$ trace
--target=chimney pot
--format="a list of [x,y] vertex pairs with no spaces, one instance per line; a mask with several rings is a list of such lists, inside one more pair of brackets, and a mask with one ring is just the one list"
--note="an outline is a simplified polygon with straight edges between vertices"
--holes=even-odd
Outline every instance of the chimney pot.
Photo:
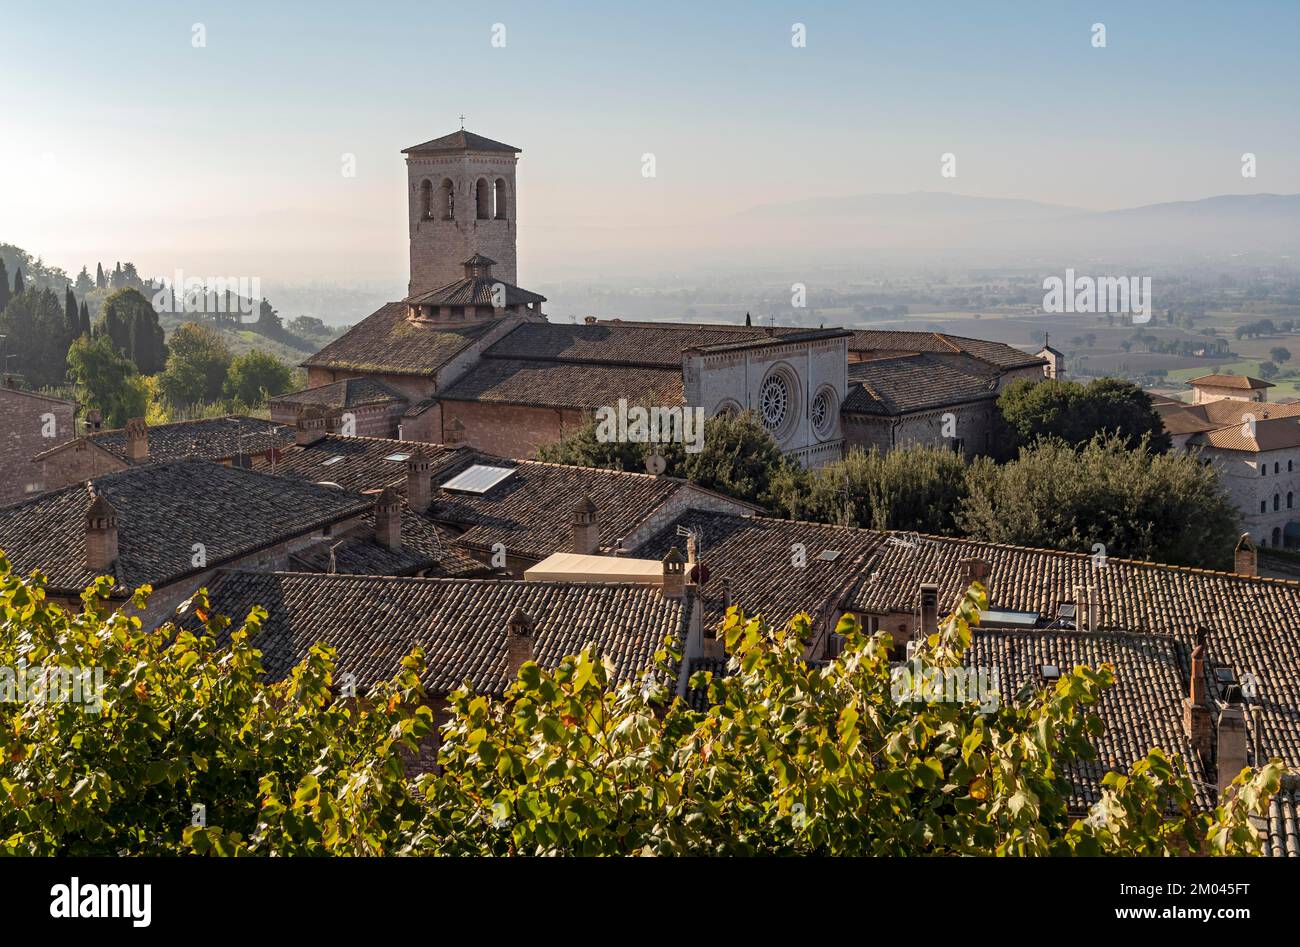
[[507,625],[507,682],[514,680],[525,663],[534,659],[534,626],[531,617],[520,606],[512,614]]
[[390,486],[385,488],[376,499],[374,516],[375,520],[375,541],[394,551],[399,551],[402,545],[401,536],[401,499],[394,487]]
[[964,581],[967,588],[976,581],[987,588],[989,577],[991,573],[991,564],[981,558],[972,556],[965,558],[960,561],[963,572]]
[[422,449],[417,447],[407,460],[407,484],[406,488],[407,504],[411,511],[418,514],[423,514],[429,509],[431,501],[431,484],[430,473],[432,464]]
[[665,598],[676,599],[682,598],[685,593],[685,558],[675,546],[668,551],[663,560],[663,570],[662,593]]
[[1234,571],[1239,574],[1249,576],[1258,576],[1258,568],[1257,550],[1249,533],[1243,533],[1235,549],[1234,558]]
[[935,634],[939,631],[938,618],[938,607],[939,585],[932,583],[922,583],[919,588],[920,622],[920,635],[927,636]]
[[588,494],[584,495],[571,512],[572,538],[572,551],[583,556],[597,554],[600,546],[599,519],[598,510]]
[[149,455],[147,427],[145,419],[141,417],[128,419],[125,428],[126,451],[129,462],[139,463],[147,460]]
[[111,570],[118,557],[118,520],[116,510],[102,494],[95,495],[86,515],[86,559],[87,567],[95,570],[106,571]]

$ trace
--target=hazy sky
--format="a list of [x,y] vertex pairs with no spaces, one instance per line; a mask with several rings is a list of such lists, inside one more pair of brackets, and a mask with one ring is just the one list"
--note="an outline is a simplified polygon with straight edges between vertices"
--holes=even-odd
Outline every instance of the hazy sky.
[[[620,246],[634,257],[687,239],[694,228],[758,204],[828,195],[925,190],[1032,199],[1095,210],[1237,192],[1300,192],[1300,2],[763,3],[639,2],[574,3],[68,2],[5,0],[0,40],[0,236],[74,273],[82,264],[132,258],[146,274],[256,275],[274,281],[406,280],[405,170],[399,150],[460,126],[520,146],[520,282],[590,273],[593,247],[616,263]],[[1258,179],[1240,177],[1240,154],[1258,155]],[[957,155],[957,178],[940,177],[940,154]],[[1107,48],[1090,45],[1094,22],[1106,24]],[[656,155],[657,178],[641,176],[641,155]],[[807,48],[790,44],[795,22],[806,23]],[[505,48],[490,45],[496,23],[505,24]],[[195,23],[206,27],[206,48],[192,45]],[[340,172],[347,153],[356,155],[356,177]]]

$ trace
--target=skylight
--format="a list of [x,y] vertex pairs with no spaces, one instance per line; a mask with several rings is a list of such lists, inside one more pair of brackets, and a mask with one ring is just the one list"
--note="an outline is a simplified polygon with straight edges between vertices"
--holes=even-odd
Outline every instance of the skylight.
[[412,455],[408,453],[399,453],[401,452],[387,455],[384,459],[388,461],[401,462],[408,460]]
[[475,464],[445,482],[441,485],[442,489],[477,494],[485,493],[514,473],[514,468],[506,468]]
[[322,462],[322,466],[327,466],[335,464],[343,459],[342,455],[335,455]]

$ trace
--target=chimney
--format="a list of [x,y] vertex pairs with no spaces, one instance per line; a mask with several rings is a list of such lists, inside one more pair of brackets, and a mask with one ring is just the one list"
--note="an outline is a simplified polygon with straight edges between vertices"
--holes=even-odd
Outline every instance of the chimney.
[[86,515],[86,563],[88,568],[100,571],[110,571],[118,558],[118,521],[116,511],[103,495],[95,495]]
[[300,447],[310,446],[322,440],[326,434],[326,421],[320,409],[314,406],[310,406],[301,412],[297,420],[295,436],[295,444]]
[[732,607],[733,603],[732,583],[730,577],[725,577],[721,580],[722,598],[722,602],[724,611]]
[[521,608],[517,608],[508,621],[506,646],[507,654],[507,682],[512,682],[517,676],[524,663],[534,659],[534,629],[532,620]]
[[1258,576],[1257,557],[1257,551],[1249,533],[1243,533],[1235,549],[1234,560],[1234,572],[1248,576]]
[[600,539],[597,507],[587,494],[571,511],[572,535],[572,552],[581,555],[594,555],[599,551]]
[[987,589],[989,577],[991,573],[991,563],[974,556],[960,559],[964,586],[963,591],[977,581]]
[[1196,630],[1196,644],[1191,655],[1191,677],[1188,697],[1183,700],[1184,731],[1202,762],[1208,767],[1212,759],[1213,730],[1211,712],[1206,696],[1205,685],[1206,631],[1203,627]]
[[1077,630],[1086,631],[1097,631],[1100,624],[1100,601],[1095,587],[1087,585],[1074,586],[1076,609],[1075,625]]
[[91,409],[86,412],[85,425],[86,429],[92,431],[99,431],[102,427],[102,412],[98,409]]
[[449,446],[457,446],[462,444],[464,440],[464,426],[458,419],[453,417],[444,427],[444,434],[443,439],[445,444]]
[[324,427],[326,434],[338,435],[342,429],[343,425],[343,412],[337,409],[331,409],[324,414],[325,423]]
[[920,584],[919,592],[920,608],[920,635],[925,636],[936,634],[939,630],[938,619],[938,605],[939,585],[931,583]]
[[685,591],[685,559],[680,551],[674,545],[663,559],[663,569],[662,592],[664,598],[673,599],[680,599],[684,597]]
[[144,417],[128,419],[125,428],[126,452],[128,460],[133,463],[139,463],[147,460],[149,455],[147,427]]
[[401,499],[394,487],[388,486],[377,496],[374,513],[375,523],[375,541],[394,551],[399,551],[402,545],[401,536]]
[[407,461],[407,477],[406,494],[408,507],[413,513],[422,514],[428,511],[431,501],[431,480],[430,473],[432,464],[422,449],[417,447]]
[[1222,793],[1247,764],[1247,726],[1239,687],[1233,684],[1228,690],[1225,704],[1218,718],[1216,771],[1218,788]]

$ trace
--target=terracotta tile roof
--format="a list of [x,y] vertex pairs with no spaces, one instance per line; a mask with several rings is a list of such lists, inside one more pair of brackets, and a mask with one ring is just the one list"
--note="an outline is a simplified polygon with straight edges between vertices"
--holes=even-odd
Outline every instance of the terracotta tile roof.
[[683,386],[680,366],[673,368],[655,368],[515,359],[485,358],[461,378],[443,390],[439,398],[444,401],[467,401],[588,410],[617,403],[621,397],[630,403],[666,406],[679,405],[683,402]]
[[402,154],[436,153],[466,151],[497,151],[519,153],[521,149],[461,129],[450,134],[404,149]]
[[407,398],[377,378],[369,377],[358,377],[345,379],[321,386],[297,391],[272,398],[271,402],[299,405],[315,405],[328,408],[347,408],[375,404],[407,402]]
[[643,586],[455,579],[429,579],[238,572],[221,573],[210,589],[214,609],[240,622],[254,604],[264,606],[270,617],[253,643],[262,650],[269,680],[281,679],[319,641],[336,647],[340,673],[353,673],[360,691],[397,672],[400,660],[417,645],[425,650],[424,686],[433,694],[446,694],[468,681],[480,692],[499,695],[507,685],[507,625],[520,608],[534,624],[534,660],[550,668],[591,642],[615,663],[617,680],[627,680],[653,665],[653,653],[671,636],[681,647],[688,617],[681,600],[665,599],[658,589]]
[[1248,416],[1253,417],[1257,422],[1270,419],[1300,417],[1300,404],[1290,403],[1254,402],[1225,398],[1195,405],[1179,402],[1156,403],[1155,408],[1162,418],[1166,431],[1175,435],[1205,432],[1231,426],[1239,426],[1246,422]]
[[955,364],[929,354],[917,354],[875,359],[852,363],[848,367],[850,389],[842,407],[845,412],[891,416],[949,405],[997,397],[998,372],[973,358],[963,358],[964,364]]
[[[465,527],[459,543],[488,552],[495,543],[502,543],[510,555],[540,559],[558,551],[569,551],[572,542],[571,509],[586,495],[597,507],[601,545],[612,547],[616,539],[624,537],[673,495],[688,486],[682,480],[636,473],[568,466],[532,461],[509,460],[478,454],[447,467],[433,479],[434,493],[429,515],[439,521]],[[440,489],[441,484],[474,463],[513,468],[515,472],[483,494],[461,493]]]
[[599,321],[589,324],[525,323],[485,350],[486,358],[535,359],[555,361],[633,365],[676,369],[680,375],[683,351],[693,347],[767,337],[765,329],[740,326],[607,321]]
[[1099,757],[1074,767],[1070,777],[1076,789],[1071,803],[1076,810],[1088,807],[1100,797],[1101,779],[1110,770],[1125,771],[1154,747],[1180,754],[1189,766],[1193,779],[1201,783],[1200,804],[1211,803],[1204,785],[1212,782],[1183,730],[1182,699],[1189,689],[1190,653],[1186,641],[1170,635],[1121,633],[976,629],[965,662],[969,668],[997,669],[1002,700],[1012,700],[1022,686],[1040,681],[1042,665],[1053,665],[1066,675],[1077,665],[1096,667],[1107,661],[1114,666],[1115,682],[1093,709],[1106,725],[1103,733],[1092,741]]
[[999,545],[971,540],[894,534],[895,542],[884,542],[868,576],[851,596],[854,609],[870,613],[912,612],[921,582],[939,583],[941,611],[951,611],[965,587],[961,558],[976,557],[992,565],[988,585],[990,608],[1037,613],[1054,620],[1062,603],[1075,600],[1074,586],[1092,584],[1099,607],[1099,626],[1104,629],[1171,635],[1189,645],[1198,626],[1209,628],[1208,649],[1213,659],[1254,677],[1258,696],[1248,703],[1258,728],[1263,756],[1277,755],[1295,769],[1300,763],[1300,582],[1111,558],[1104,569],[1095,569],[1091,555]]
[[[832,621],[839,619],[838,608],[861,577],[867,560],[883,539],[875,532],[757,516],[749,517],[692,510],[675,519],[631,554],[641,558],[662,558],[671,547],[685,551],[685,539],[677,534],[679,526],[698,531],[700,560],[708,569],[708,580],[702,592],[706,624],[713,625],[721,621],[725,613],[725,582],[730,579],[731,601],[748,615],[762,615],[769,623],[782,624],[805,609],[816,620],[825,617]],[[804,549],[804,566],[795,565],[797,543]]]
[[[209,568],[318,528],[364,513],[374,502],[369,498],[200,460],[183,460],[139,466],[92,479],[94,495],[106,498],[118,514],[119,556],[115,571],[120,588],[128,593],[143,582],[158,587],[199,570],[192,565],[193,543],[203,543]],[[84,485],[79,484],[0,509],[0,544],[19,573],[39,569],[47,576],[52,592],[77,594],[98,574],[86,566],[86,514],[93,500]]]
[[401,454],[409,455],[419,448],[437,471],[445,466],[470,455],[468,449],[382,438],[328,435],[312,445],[287,447],[273,465],[267,458],[255,458],[255,469],[313,483],[332,482],[351,492],[376,492],[389,485],[405,486],[406,461],[386,459]]
[[752,350],[787,344],[819,341],[836,338],[852,338],[853,332],[841,329],[814,329],[789,331],[778,334],[692,346],[691,350],[707,353],[721,353]]
[[1266,836],[1264,855],[1276,857],[1300,857],[1300,784],[1293,778],[1284,780],[1283,787],[1271,800],[1265,828]]
[[473,557],[455,541],[457,534],[403,507],[401,527],[402,549],[393,550],[373,539],[374,521],[373,512],[365,518],[356,534],[333,542],[326,540],[294,554],[286,571],[324,573],[331,571],[330,552],[334,553],[332,572],[337,574],[383,576],[477,577],[490,574],[494,571]]
[[1192,379],[1186,384],[1193,386],[1217,387],[1250,390],[1274,387],[1273,383],[1248,376],[1220,374],[1211,374]]
[[[430,291],[410,297],[405,301],[411,304],[445,306],[481,306],[492,307],[501,301],[503,308],[545,302],[546,297],[520,288],[491,276],[467,276]],[[504,300],[496,299],[496,286],[503,287]]]
[[935,332],[922,332],[895,330],[854,330],[854,338],[849,341],[850,352],[868,353],[879,352],[899,353],[950,353],[970,355],[1000,369],[1009,369],[1043,364],[1044,360],[1037,355],[1030,354],[1003,343],[975,339]]
[[1187,443],[1221,449],[1248,452],[1258,452],[1300,448],[1300,417],[1277,417],[1268,419],[1257,419],[1253,425],[1235,424],[1213,430],[1194,433],[1189,437]]
[[[258,454],[293,443],[295,435],[294,427],[262,419],[244,416],[226,416],[217,418],[191,420],[152,425],[147,428],[148,462],[153,463],[188,458],[227,460],[239,453]],[[130,463],[127,456],[125,429],[110,429],[84,435],[85,439],[126,463]],[[35,459],[42,459],[74,445],[75,438],[43,452]]]
[[431,376],[445,363],[492,329],[501,320],[491,320],[458,327],[419,323],[407,318],[407,306],[403,301],[387,304],[303,362],[304,366],[354,371]]

